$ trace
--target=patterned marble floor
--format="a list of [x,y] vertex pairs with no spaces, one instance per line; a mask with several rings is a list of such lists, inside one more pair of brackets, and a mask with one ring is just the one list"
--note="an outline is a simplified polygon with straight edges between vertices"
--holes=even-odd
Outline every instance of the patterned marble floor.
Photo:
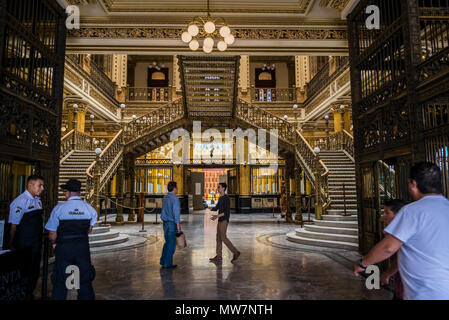
[[[232,254],[224,246],[223,251],[224,262],[218,265],[209,262],[209,258],[215,256],[215,233],[216,223],[209,220],[209,213],[197,213],[182,216],[182,228],[187,237],[188,247],[175,253],[174,262],[179,267],[173,270],[160,270],[159,260],[163,244],[162,224],[156,225],[149,222],[154,220],[154,215],[147,215],[145,227],[149,240],[144,246],[122,251],[95,254],[91,257],[98,272],[94,284],[97,299],[186,299],[190,300],[203,299],[237,300],[242,299],[272,299],[276,300],[294,299],[392,299],[392,293],[386,290],[369,290],[365,288],[364,278],[355,278],[350,269],[353,261],[360,256],[356,253],[348,251],[305,246],[286,241],[284,235],[296,228],[293,224],[277,223],[271,214],[231,215],[231,220],[228,230],[228,237],[242,253],[237,262],[231,263]],[[142,226],[135,224],[112,227],[130,235],[137,235]],[[74,291],[68,297],[75,298]]]

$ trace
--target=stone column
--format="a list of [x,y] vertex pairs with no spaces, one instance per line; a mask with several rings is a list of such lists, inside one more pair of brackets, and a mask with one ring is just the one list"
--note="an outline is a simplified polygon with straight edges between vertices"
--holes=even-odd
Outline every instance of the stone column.
[[250,67],[249,56],[247,55],[241,55],[240,58],[239,77],[238,82],[239,82],[238,86],[242,93],[246,95],[247,91],[250,86]]
[[301,168],[298,162],[295,161],[295,205],[296,209],[295,220],[294,222],[297,224],[301,224],[302,226],[303,221],[302,217],[302,213],[301,192],[301,177],[302,175]]
[[286,167],[284,172],[285,178],[284,177],[285,184],[286,196],[287,206],[286,221],[289,222],[293,222],[292,211],[291,212],[290,200],[291,190],[290,185],[290,181],[292,176],[292,172],[295,164],[294,163],[294,157],[290,157],[286,159]]
[[[135,170],[135,161],[136,161],[133,157],[129,162],[129,168],[128,168],[131,187],[130,192],[130,207],[135,207]],[[130,211],[128,217],[128,221],[135,221],[135,215],[134,210],[130,209]]]
[[174,55],[173,58],[173,87],[175,88],[175,92],[173,93],[177,93],[181,94],[181,81],[179,67],[178,63],[178,59],[176,55]]
[[125,159],[123,159],[121,164],[119,167],[117,174],[116,187],[117,185],[117,207],[116,224],[121,225],[124,223],[123,220],[123,207],[122,207],[124,203],[124,187]]
[[127,61],[128,59],[127,54],[113,54],[112,59],[112,73],[111,80],[117,84],[117,100],[122,102],[125,101],[126,88],[127,84]]
[[295,74],[296,92],[297,102],[303,102],[306,98],[306,85],[310,80],[309,57],[305,56],[295,56]]

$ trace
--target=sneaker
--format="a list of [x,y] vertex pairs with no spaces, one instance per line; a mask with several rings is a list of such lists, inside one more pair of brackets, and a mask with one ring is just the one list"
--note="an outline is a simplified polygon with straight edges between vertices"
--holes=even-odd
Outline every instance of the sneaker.
[[240,255],[241,254],[238,250],[233,256],[233,259],[230,261],[232,262],[236,261]]

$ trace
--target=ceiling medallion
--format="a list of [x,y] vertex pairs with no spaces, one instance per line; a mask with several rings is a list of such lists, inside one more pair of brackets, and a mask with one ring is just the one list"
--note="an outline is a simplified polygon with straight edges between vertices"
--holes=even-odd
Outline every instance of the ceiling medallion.
[[200,46],[199,40],[202,41],[202,48],[205,53],[212,53],[216,39],[218,41],[216,45],[219,51],[225,51],[229,45],[233,45],[235,38],[230,29],[227,25],[224,19],[220,17],[216,18],[211,18],[209,10],[209,0],[207,0],[207,17],[195,17],[189,24],[186,31],[182,33],[181,38],[184,43],[189,43],[189,47],[192,51],[196,51]]

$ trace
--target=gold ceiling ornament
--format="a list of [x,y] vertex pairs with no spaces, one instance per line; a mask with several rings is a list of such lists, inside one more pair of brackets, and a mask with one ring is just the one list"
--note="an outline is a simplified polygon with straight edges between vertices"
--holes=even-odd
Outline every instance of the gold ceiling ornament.
[[193,51],[196,51],[200,46],[199,40],[202,40],[202,48],[205,53],[212,53],[216,39],[218,41],[216,45],[219,51],[225,51],[229,45],[233,45],[235,38],[230,29],[227,25],[224,19],[220,17],[214,18],[210,17],[209,0],[207,0],[207,17],[204,18],[199,16],[195,17],[189,24],[186,31],[183,32],[181,36],[182,41],[189,44],[189,48]]

